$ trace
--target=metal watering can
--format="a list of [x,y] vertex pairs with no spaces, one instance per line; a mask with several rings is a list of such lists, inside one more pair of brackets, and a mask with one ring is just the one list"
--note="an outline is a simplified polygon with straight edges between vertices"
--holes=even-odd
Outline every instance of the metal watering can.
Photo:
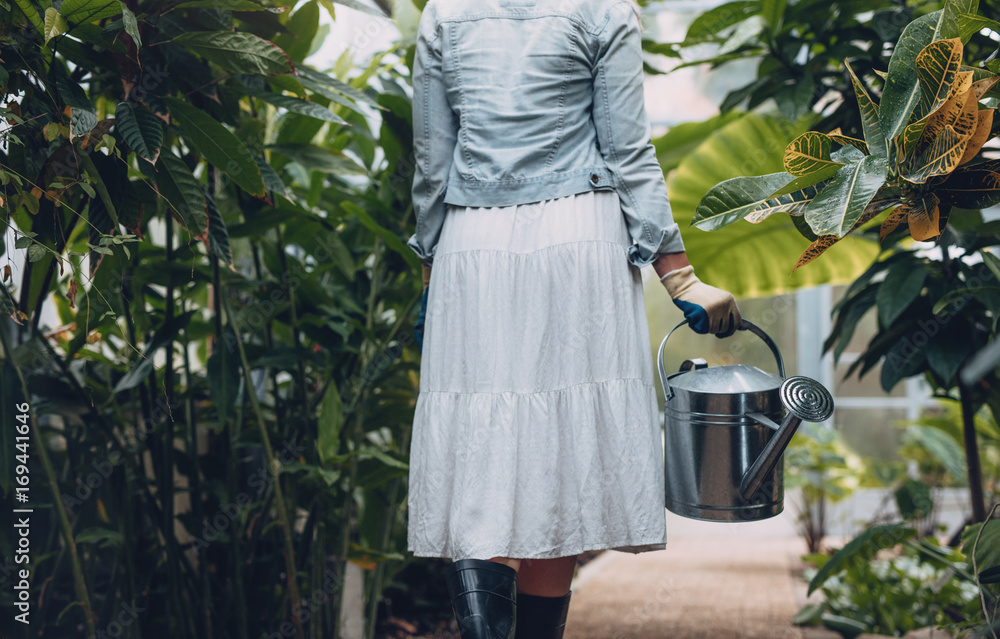
[[663,364],[664,347],[673,332],[688,322],[686,318],[667,334],[659,348],[657,363],[665,400],[665,505],[671,512],[688,518],[711,521],[755,521],[770,518],[782,512],[784,491],[783,453],[801,421],[820,422],[830,418],[834,409],[832,396],[818,381],[800,375],[786,378],[781,354],[772,339],[760,328],[744,319],[738,329],[753,332],[768,345],[777,362],[778,376],[741,364],[709,368],[705,360],[698,358],[684,361],[678,373],[667,376]]

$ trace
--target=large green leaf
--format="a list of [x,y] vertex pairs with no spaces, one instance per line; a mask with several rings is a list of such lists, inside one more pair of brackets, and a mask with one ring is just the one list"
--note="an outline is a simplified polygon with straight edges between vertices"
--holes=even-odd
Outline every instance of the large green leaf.
[[290,144],[273,144],[268,147],[272,152],[282,155],[298,163],[309,170],[327,173],[366,175],[366,170],[342,152],[320,146],[308,144]]
[[41,16],[31,0],[14,0],[15,4],[17,5],[40,34],[44,34],[45,28],[44,22]]
[[259,98],[276,106],[305,116],[333,123],[345,123],[345,121],[327,108],[317,103],[290,96],[266,92],[247,91],[248,95]]
[[306,87],[340,104],[356,109],[350,101],[344,101],[345,97],[357,102],[363,102],[382,110],[386,109],[378,103],[376,99],[329,74],[321,72],[303,65],[297,66],[297,71],[302,82]]
[[140,156],[154,163],[159,155],[163,137],[162,121],[156,115],[140,104],[129,101],[123,101],[118,104],[115,113],[115,125],[127,144]]
[[887,139],[893,139],[905,128],[920,98],[920,86],[916,64],[917,55],[935,39],[958,37],[958,13],[965,9],[962,4],[946,0],[944,9],[917,18],[907,26],[896,45],[889,63],[888,74],[880,103],[880,120],[882,131]]
[[784,14],[788,0],[761,0],[761,15],[769,27],[772,35],[777,33],[780,29],[782,25]]
[[766,203],[773,193],[792,180],[793,176],[784,171],[767,175],[731,178],[713,187],[699,203],[692,221],[692,225],[706,231],[716,230],[740,220]]
[[876,298],[880,325],[884,327],[890,327],[903,313],[919,296],[926,278],[927,270],[921,265],[915,266],[907,262],[898,264],[888,271],[885,280],[879,288]]
[[784,156],[784,167],[786,172],[797,177],[802,177],[838,166],[843,164],[830,160],[831,140],[826,134],[813,131],[809,131],[796,138],[786,148]]
[[67,21],[73,24],[89,23],[97,20],[114,16],[121,13],[121,6],[118,0],[65,0],[60,7],[60,13]]
[[317,2],[311,1],[303,4],[289,17],[287,25],[288,32],[279,34],[275,37],[275,41],[294,61],[302,61],[307,55],[311,48],[319,27],[319,20],[320,8]]
[[223,31],[193,31],[178,36],[173,40],[206,59],[234,72],[240,73],[265,75],[292,72],[291,61],[285,52],[272,43],[250,33]]
[[165,98],[171,114],[180,124],[194,148],[205,157],[207,161],[226,173],[236,184],[252,195],[261,196],[265,195],[265,188],[260,171],[251,153],[241,141],[228,129],[205,112],[181,100],[174,98]]
[[208,222],[208,245],[211,251],[228,267],[233,268],[232,261],[233,261],[228,232],[222,212],[218,208],[212,195],[207,190],[205,194],[206,202],[206,211]]
[[808,589],[808,595],[821,586],[832,576],[846,569],[855,561],[869,561],[878,551],[890,549],[906,540],[916,536],[917,531],[901,523],[874,526],[865,530],[839,550],[817,572],[810,583]]
[[963,12],[958,15],[958,27],[960,38],[964,44],[976,33],[983,29],[989,29],[995,31],[1000,32],[1000,22],[979,15],[975,13],[967,13]]
[[1000,566],[1000,519],[992,519],[982,523],[978,523],[967,526],[962,533],[962,550],[966,555],[969,568],[973,569],[973,553],[976,561],[975,567],[981,573],[988,569]]
[[[854,237],[848,237],[831,250],[831,254],[807,268],[791,274],[797,257],[809,243],[795,228],[792,216],[774,215],[759,224],[739,223],[709,232],[687,227],[704,195],[720,182],[749,173],[762,174],[781,172],[783,159],[781,149],[815,122],[806,121],[793,126],[783,120],[755,114],[748,114],[717,130],[684,159],[667,182],[673,217],[683,230],[686,252],[703,280],[732,292],[738,297],[766,296],[824,283],[843,283],[852,281],[867,268],[878,252],[876,244]],[[765,149],[774,149],[768,153],[761,153]]]
[[888,157],[888,149],[887,142],[880,123],[878,106],[871,97],[866,88],[853,70],[849,63],[845,63],[850,75],[859,107],[866,145],[871,154],[884,157]]
[[63,34],[68,30],[69,26],[65,18],[54,8],[50,7],[45,11],[44,28],[44,41],[46,44],[53,38]]
[[156,182],[159,193],[165,205],[194,237],[204,238],[208,224],[203,187],[183,161],[169,152],[162,155],[155,170]]
[[685,37],[685,42],[692,43],[719,37],[724,30],[747,19],[760,13],[762,4],[758,1],[733,1],[703,12],[691,23]]
[[952,476],[953,481],[962,482],[966,480],[966,470],[964,451],[961,445],[948,432],[932,425],[916,424],[907,427],[903,435],[903,442],[918,445],[945,467]]
[[731,121],[743,117],[741,112],[732,110],[703,121],[684,123],[670,127],[666,133],[653,141],[659,163],[664,173],[668,173],[679,165],[683,159],[712,133]]
[[141,47],[142,43],[137,19],[134,13],[125,6],[124,2],[119,2],[121,8],[123,25],[125,30],[133,40],[137,47]]
[[885,181],[888,167],[887,158],[871,155],[841,168],[829,183],[807,208],[804,215],[807,222],[817,236],[832,235],[841,237],[851,230]]

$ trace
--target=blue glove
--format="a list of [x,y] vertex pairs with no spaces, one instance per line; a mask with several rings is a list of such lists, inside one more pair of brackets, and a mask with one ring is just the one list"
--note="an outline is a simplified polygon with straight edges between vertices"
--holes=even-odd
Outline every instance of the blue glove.
[[414,326],[414,331],[418,347],[418,351],[422,352],[422,345],[427,306],[428,294],[429,287],[424,287],[423,294],[422,294],[420,311]]
[[704,284],[694,275],[693,267],[689,265],[666,273],[660,278],[676,306],[681,309],[688,321],[690,327],[697,333],[712,333],[721,338],[731,336],[743,321],[734,298],[729,292]]

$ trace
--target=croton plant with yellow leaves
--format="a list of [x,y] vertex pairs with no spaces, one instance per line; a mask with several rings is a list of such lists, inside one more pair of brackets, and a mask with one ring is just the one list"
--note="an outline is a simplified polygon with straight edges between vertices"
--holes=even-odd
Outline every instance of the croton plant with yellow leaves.
[[[789,213],[804,236],[812,240],[794,268],[807,264],[844,237],[881,215],[880,240],[904,225],[914,240],[935,240],[941,235],[952,208],[977,209],[1000,203],[1000,159],[974,163],[985,143],[993,137],[994,109],[980,102],[1000,79],[991,70],[963,65],[963,47],[961,38],[935,39],[916,51],[914,63],[906,64],[906,49],[919,45],[928,33],[904,33],[886,73],[880,73],[886,83],[878,104],[847,62],[861,114],[864,139],[851,138],[838,129],[827,133],[808,131],[791,142],[784,151],[784,172],[725,180],[711,189],[700,202],[692,224],[709,231],[743,219],[755,224],[776,213]],[[940,25],[931,20],[922,23],[931,36],[940,34]]]

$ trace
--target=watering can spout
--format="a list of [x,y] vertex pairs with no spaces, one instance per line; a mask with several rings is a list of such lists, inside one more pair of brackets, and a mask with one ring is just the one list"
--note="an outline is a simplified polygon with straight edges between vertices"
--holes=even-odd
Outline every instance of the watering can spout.
[[770,475],[798,427],[802,421],[819,422],[825,421],[832,415],[834,408],[832,396],[824,386],[811,378],[800,376],[795,376],[784,379],[779,390],[782,403],[789,412],[780,426],[763,413],[749,413],[747,417],[777,431],[771,438],[764,449],[743,476],[740,486],[740,493],[744,499],[749,500],[759,489],[764,479]]

